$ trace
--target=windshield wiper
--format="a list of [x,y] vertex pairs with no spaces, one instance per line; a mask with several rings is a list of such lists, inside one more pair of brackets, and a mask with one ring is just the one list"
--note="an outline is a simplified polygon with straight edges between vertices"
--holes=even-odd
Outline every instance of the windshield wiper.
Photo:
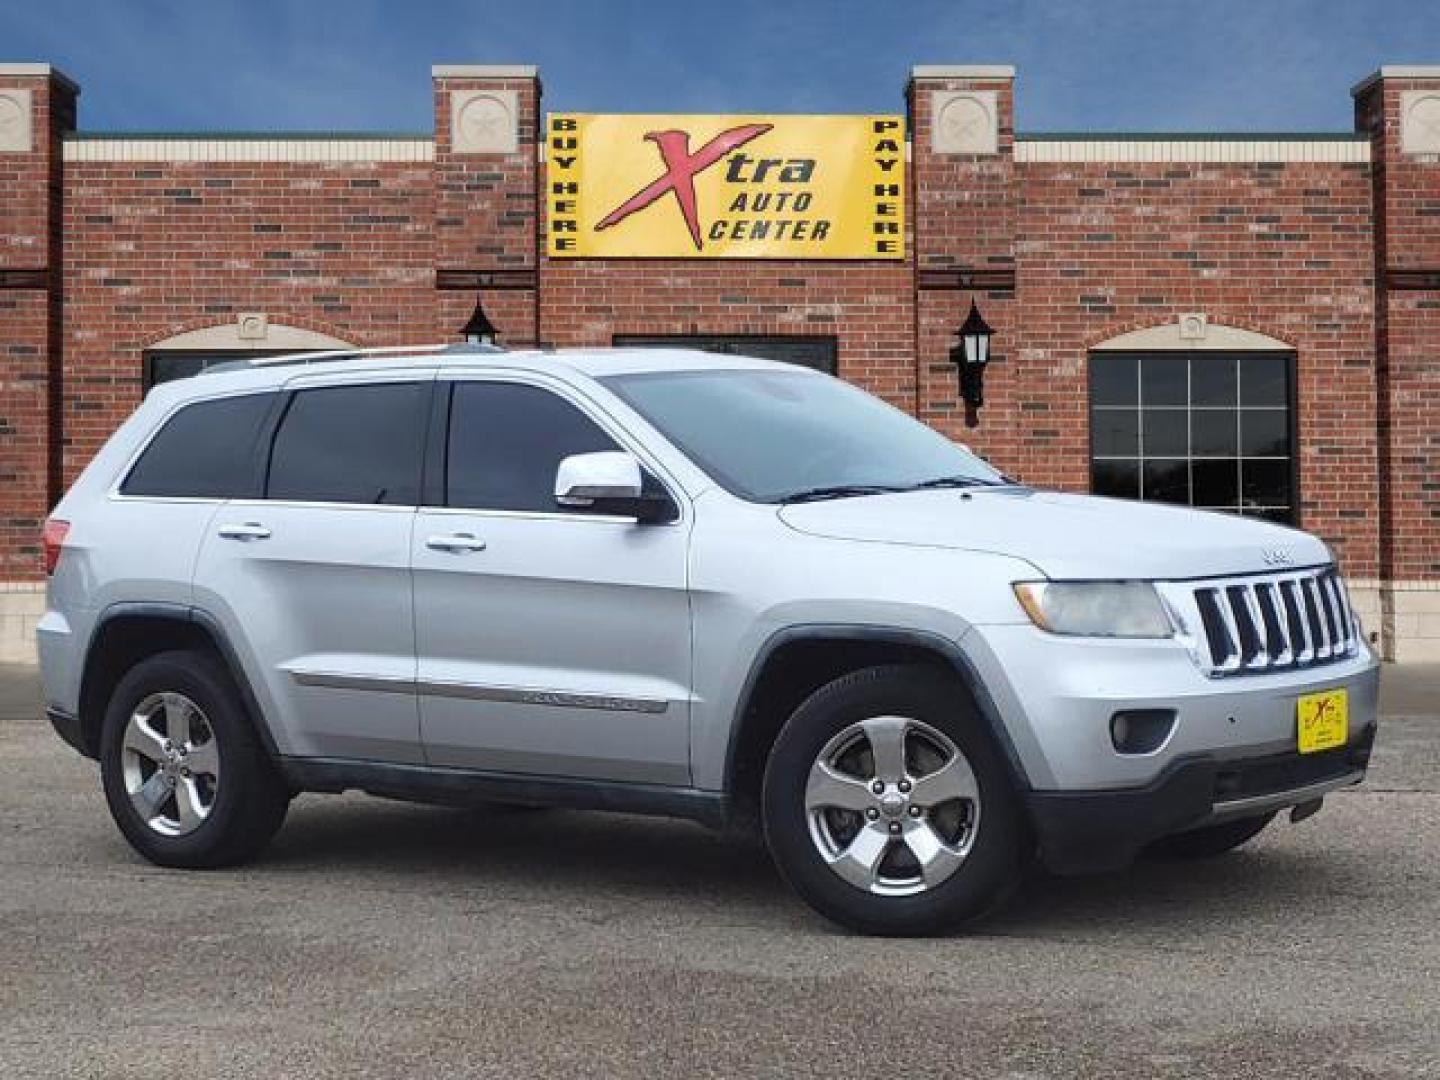
[[810,502],[899,492],[907,489],[895,486],[877,485],[846,484],[822,486],[800,490],[783,496],[778,501],[785,504]]
[[906,490],[919,490],[953,488],[990,487],[1007,486],[1014,483],[1007,478],[996,480],[959,475],[954,475],[935,478],[914,484]]

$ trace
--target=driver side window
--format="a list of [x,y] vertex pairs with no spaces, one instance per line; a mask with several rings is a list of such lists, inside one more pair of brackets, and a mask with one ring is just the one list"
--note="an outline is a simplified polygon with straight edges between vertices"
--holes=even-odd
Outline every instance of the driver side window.
[[538,387],[514,383],[463,381],[455,383],[450,404],[444,486],[445,506],[484,510],[555,512],[561,509],[554,500],[554,484],[559,462],[569,455],[621,449],[614,440],[576,407],[550,391]]

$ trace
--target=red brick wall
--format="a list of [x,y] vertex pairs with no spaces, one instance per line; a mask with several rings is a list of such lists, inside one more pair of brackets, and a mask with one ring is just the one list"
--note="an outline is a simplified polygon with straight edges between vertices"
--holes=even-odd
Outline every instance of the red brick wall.
[[[1212,322],[1257,331],[1294,345],[1298,358],[1300,524],[1327,539],[1353,576],[1374,577],[1377,571],[1373,279],[1369,168],[1346,164],[1019,163],[1010,191],[989,186],[990,163],[955,155],[938,166],[931,159],[925,91],[951,83],[919,83],[914,137],[918,207],[944,207],[962,192],[990,191],[984,203],[917,217],[918,247],[931,262],[952,249],[977,268],[993,257],[1016,256],[1016,289],[979,294],[981,311],[996,330],[979,427],[965,427],[947,351],[973,294],[946,290],[920,292],[920,361],[926,377],[922,417],[991,457],[1000,467],[1040,485],[1088,491],[1088,350],[1128,330],[1173,323],[1181,312],[1204,311]],[[989,248],[978,248],[972,221],[988,204],[1009,228],[989,227]]]
[[314,329],[365,347],[437,339],[432,229],[432,172],[426,163],[134,162],[68,164],[65,207],[67,242],[65,271],[66,477],[72,478],[140,399],[143,349],[179,332],[234,322],[238,312],[265,311],[272,322]]
[[769,261],[738,265],[715,261],[572,261],[547,259],[542,267],[541,290],[542,339],[559,346],[611,344],[615,334],[823,335],[837,338],[839,373],[907,410],[914,408],[913,335],[910,268],[902,263],[856,263]]
[[1206,312],[1211,322],[1257,331],[1292,345],[1297,355],[1300,525],[1326,538],[1352,576],[1375,577],[1379,551],[1373,512],[1376,492],[1370,195],[1367,167],[1347,164],[1219,165],[1146,163],[1097,165],[1030,164],[1021,171],[1019,320],[1026,330],[1014,363],[1019,381],[1013,407],[1036,410],[1058,434],[1030,467],[1040,482],[1084,489],[1087,484],[1086,349],[1128,330],[1174,321],[1182,311]]
[[62,181],[60,148],[62,133],[74,126],[74,90],[57,76],[0,76],[0,86],[31,90],[32,151],[0,153],[0,580],[34,580],[42,575],[39,538],[43,519],[60,492],[58,408],[61,385],[58,377],[60,308],[59,276],[63,239],[59,215]]
[[1372,134],[1373,160],[1377,175],[1377,264],[1382,285],[1377,305],[1381,452],[1384,481],[1381,520],[1387,536],[1382,552],[1382,572],[1388,580],[1419,581],[1440,579],[1440,164],[1433,155],[1406,154],[1401,147],[1401,101],[1404,91],[1440,88],[1438,79],[1383,78],[1356,96],[1356,128]]

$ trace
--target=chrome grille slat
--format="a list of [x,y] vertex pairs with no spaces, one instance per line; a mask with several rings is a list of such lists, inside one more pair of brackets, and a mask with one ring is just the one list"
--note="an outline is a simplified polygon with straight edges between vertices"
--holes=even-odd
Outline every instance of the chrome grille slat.
[[1290,600],[1294,610],[1295,619],[1300,631],[1302,647],[1296,652],[1295,659],[1297,663],[1307,664],[1314,659],[1314,645],[1310,629],[1310,625],[1305,613],[1302,588],[1300,578],[1285,579],[1283,584],[1288,587]]
[[1293,657],[1293,650],[1290,638],[1290,629],[1289,622],[1279,595],[1278,583],[1270,582],[1256,583],[1254,588],[1268,636],[1273,625],[1274,631],[1273,639],[1270,643],[1270,651],[1273,663],[1278,666],[1291,664]]
[[1332,579],[1342,606],[1347,632],[1347,638],[1353,646],[1358,640],[1360,630],[1351,603],[1347,587],[1343,579],[1338,574]]
[[1342,652],[1348,651],[1350,645],[1351,627],[1341,600],[1340,593],[1335,575],[1327,575],[1323,580],[1322,586],[1326,591],[1330,604],[1333,609],[1335,621],[1337,625],[1337,641]]
[[1247,666],[1253,668],[1264,668],[1270,666],[1270,652],[1269,633],[1261,614],[1254,584],[1246,583],[1241,590],[1241,596],[1253,629],[1257,643],[1256,651],[1247,661]]
[[1221,666],[1221,670],[1232,671],[1241,667],[1243,663],[1243,644],[1237,620],[1227,590],[1220,589],[1215,591],[1218,610],[1229,637],[1230,647],[1226,650],[1229,654],[1228,658]]
[[1316,578],[1311,577],[1302,580],[1302,590],[1306,596],[1311,624],[1316,636],[1315,656],[1317,660],[1328,659],[1331,653],[1331,638],[1320,597],[1320,592]]
[[1345,584],[1333,566],[1317,569],[1166,586],[1174,595],[1184,594],[1191,617],[1198,615],[1198,627],[1189,640],[1196,659],[1212,677],[1301,668],[1339,661],[1357,654],[1360,640]]

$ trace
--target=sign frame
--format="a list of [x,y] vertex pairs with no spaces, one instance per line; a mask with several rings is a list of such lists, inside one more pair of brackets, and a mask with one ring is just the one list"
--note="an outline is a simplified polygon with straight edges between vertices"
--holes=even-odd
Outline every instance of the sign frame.
[[898,262],[906,259],[907,164],[904,116],[892,114],[620,114],[550,113],[545,122],[545,251],[550,259],[702,259],[866,261]]

